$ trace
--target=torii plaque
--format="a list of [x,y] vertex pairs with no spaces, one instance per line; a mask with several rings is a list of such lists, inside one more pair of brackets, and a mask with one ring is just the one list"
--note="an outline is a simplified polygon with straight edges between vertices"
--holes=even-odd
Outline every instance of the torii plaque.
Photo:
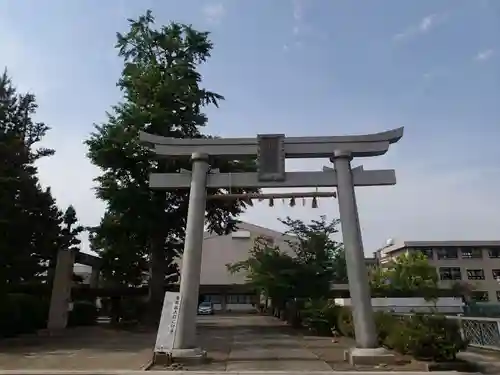
[[[365,170],[361,167],[351,169],[351,160],[355,157],[371,157],[385,154],[391,145],[403,137],[403,127],[375,134],[361,135],[314,137],[286,137],[282,134],[259,135],[255,138],[185,139],[176,139],[141,133],[140,140],[150,145],[158,157],[192,159],[192,171],[183,171],[179,173],[154,173],[150,175],[150,188],[155,189],[172,190],[190,187],[190,193],[185,242],[182,266],[180,291],[182,298],[180,314],[174,348],[180,352],[195,348],[197,305],[200,279],[205,212],[208,188],[226,188],[230,187],[249,188],[337,187],[342,234],[345,250],[350,292],[353,306],[353,316],[357,348],[357,355],[364,355],[358,350],[366,349],[370,356],[377,355],[373,350],[378,347],[363,247],[354,186],[396,185],[395,170]],[[258,173],[221,173],[217,170],[209,171],[209,157],[236,159],[244,157],[258,157],[259,164]],[[285,158],[329,158],[335,168],[324,167],[323,171],[285,172]]]

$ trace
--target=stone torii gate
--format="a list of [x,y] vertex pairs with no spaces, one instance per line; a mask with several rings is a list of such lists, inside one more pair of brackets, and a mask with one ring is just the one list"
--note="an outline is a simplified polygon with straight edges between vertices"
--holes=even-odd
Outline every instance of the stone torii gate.
[[[365,170],[361,167],[351,169],[351,160],[356,157],[371,157],[385,154],[391,145],[403,137],[403,128],[374,134],[362,135],[315,137],[286,137],[282,134],[271,134],[259,135],[255,138],[189,139],[176,139],[141,133],[140,141],[151,146],[158,158],[191,159],[193,170],[176,173],[154,173],[149,176],[151,189],[173,190],[190,188],[190,193],[185,242],[182,265],[180,290],[181,298],[180,312],[172,356],[184,356],[190,351],[198,354],[203,352],[196,348],[196,320],[202,256],[202,248],[207,192],[207,188],[287,188],[310,187],[337,187],[342,234],[345,250],[350,292],[353,306],[353,317],[357,348],[351,349],[349,358],[354,363],[359,356],[364,361],[370,356],[378,361],[389,356],[378,344],[372,306],[355,194],[355,186],[396,185],[395,170]],[[254,173],[221,173],[217,170],[210,170],[209,160],[213,157],[234,160],[251,157],[258,157],[258,171]],[[335,168],[324,167],[323,171],[285,172],[285,158],[329,158]]]

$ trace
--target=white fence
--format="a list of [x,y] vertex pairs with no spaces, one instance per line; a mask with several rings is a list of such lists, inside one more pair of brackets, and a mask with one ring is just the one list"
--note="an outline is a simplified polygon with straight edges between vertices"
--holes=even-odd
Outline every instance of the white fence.
[[500,351],[500,318],[476,317],[452,316],[447,316],[448,319],[458,320],[460,324],[461,335],[465,339],[469,340],[469,345],[473,347],[483,348],[493,350]]
[[[371,304],[374,311],[383,311],[392,312],[398,314],[413,313],[411,312],[427,313],[438,312],[442,314],[455,314],[464,313],[462,298],[446,297],[441,297],[434,301],[427,301],[423,298],[414,297],[408,298],[389,298],[391,297],[377,298],[371,298]],[[340,306],[352,306],[351,298],[335,298],[334,303]]]

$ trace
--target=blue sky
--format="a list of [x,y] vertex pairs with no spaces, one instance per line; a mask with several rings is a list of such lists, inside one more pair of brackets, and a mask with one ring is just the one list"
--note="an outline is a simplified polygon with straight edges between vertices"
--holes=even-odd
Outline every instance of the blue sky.
[[[116,1],[77,0],[27,1],[0,0],[0,66],[7,66],[20,90],[32,90],[37,96],[40,107],[37,118],[53,127],[44,143],[55,148],[57,155],[40,163],[42,183],[51,186],[61,206],[74,204],[84,225],[96,224],[102,215],[104,206],[92,196],[92,180],[98,172],[85,157],[86,150],[82,143],[92,130],[92,124],[105,120],[105,112],[121,98],[115,85],[122,65],[114,50],[115,32],[127,30],[126,18],[137,17],[150,8],[160,24],[174,20],[192,24],[199,29],[211,31],[215,46],[212,59],[202,68],[205,86],[224,95],[226,99],[219,109],[209,109],[209,132],[223,136],[252,136],[258,133],[284,133],[288,135],[335,135],[376,132],[405,125],[405,136],[386,156],[370,160],[356,160],[367,168],[396,168],[398,180],[397,186],[357,189],[366,253],[372,252],[390,237],[405,240],[460,239],[499,239],[500,197],[497,186],[500,182],[500,59],[500,2],[492,0],[425,0],[411,1],[389,0],[302,0],[204,1],[200,0]],[[332,218],[338,216],[337,201],[321,201],[319,208],[257,205],[241,217],[256,224],[282,230],[276,218],[289,215],[307,220],[325,214]],[[290,170],[317,170],[329,162],[303,160],[288,164]]]

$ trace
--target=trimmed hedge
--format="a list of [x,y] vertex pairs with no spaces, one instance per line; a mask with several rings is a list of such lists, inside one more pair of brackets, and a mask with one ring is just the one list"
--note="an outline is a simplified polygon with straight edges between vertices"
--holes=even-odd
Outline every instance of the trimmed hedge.
[[[428,360],[439,362],[455,360],[458,352],[466,350],[468,343],[462,339],[457,321],[449,319],[442,315],[418,314],[399,316],[384,312],[375,312],[375,320],[380,345],[386,347],[402,354],[407,354],[417,359]],[[304,309],[300,314],[303,325],[318,334],[330,334],[334,330],[340,335],[353,338],[355,337],[352,312],[349,308],[336,306],[326,301],[306,302]]]
[[[16,294],[5,294],[0,297],[0,338],[5,338],[14,337],[23,334],[29,334],[36,333],[38,330],[46,328],[47,324],[50,300],[47,297],[28,294],[14,293]],[[75,301],[73,305],[73,310],[68,313],[68,326],[72,326],[91,325],[96,323],[97,319],[97,310],[94,303],[86,301]]]
[[23,334],[33,333],[40,329],[45,328],[48,316],[49,301],[45,298],[26,294],[7,294],[0,297],[0,337],[12,337]]

